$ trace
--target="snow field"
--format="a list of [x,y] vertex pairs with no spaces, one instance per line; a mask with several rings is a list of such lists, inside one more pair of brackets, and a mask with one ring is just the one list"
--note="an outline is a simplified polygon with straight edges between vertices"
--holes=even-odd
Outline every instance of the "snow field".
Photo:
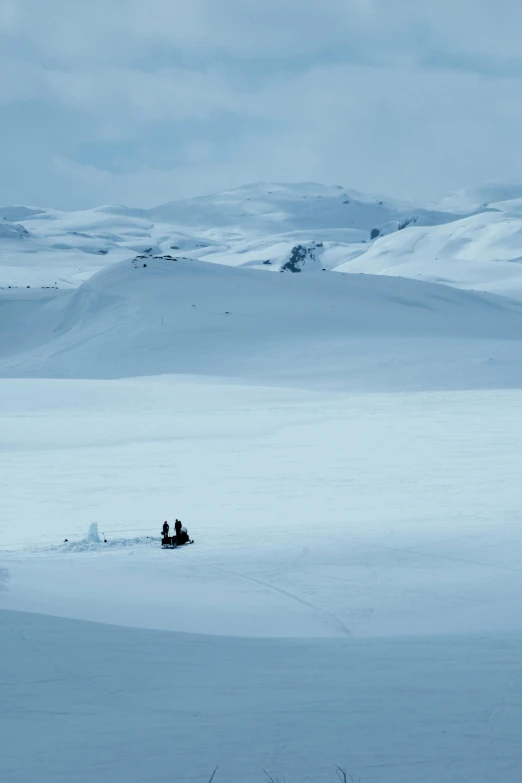
[[[522,572],[519,562],[522,455],[516,422],[522,415],[519,392],[484,392],[348,395],[259,388],[166,377],[123,381],[2,381],[4,396],[1,449],[3,562],[11,572],[12,584],[0,602],[5,608],[41,611],[92,620],[190,632],[256,636],[344,636],[506,631],[522,630],[518,601]],[[197,541],[195,547],[179,552],[163,552],[146,536],[158,537],[163,520],[179,516]],[[93,521],[112,545],[78,546]]]
[[519,783],[521,755],[518,729],[522,707],[520,684],[520,640],[512,638],[462,637],[415,639],[254,640],[197,636],[121,628],[0,610],[0,680],[2,688],[0,776],[13,783],[71,781],[81,783],[125,781],[130,783],[207,780],[218,763],[217,781],[263,782],[264,771],[291,781],[335,782],[335,764],[343,765],[364,783],[429,783],[465,781]]
[[[217,780],[261,781],[264,769],[289,780],[332,781],[339,763],[367,783],[463,781],[518,783],[522,760],[517,728],[522,717],[520,681],[521,624],[518,598],[522,586],[520,508],[520,395],[517,391],[398,394],[338,394],[255,387],[193,378],[160,377],[111,381],[3,380],[0,456],[2,490],[0,595],[1,777],[13,783],[52,782],[103,783],[207,779],[219,763]],[[164,518],[185,521],[197,544],[182,551],[161,551],[158,532]],[[92,521],[109,537],[109,544],[85,541]]]

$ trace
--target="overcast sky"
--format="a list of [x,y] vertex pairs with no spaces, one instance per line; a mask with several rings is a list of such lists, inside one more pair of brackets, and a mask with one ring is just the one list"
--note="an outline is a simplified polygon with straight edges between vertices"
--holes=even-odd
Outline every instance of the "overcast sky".
[[522,2],[518,0],[0,0],[0,143],[0,204],[19,203],[75,208],[114,203],[143,206],[230,188],[253,181],[315,181],[414,199],[433,199],[466,185],[488,180],[522,179]]

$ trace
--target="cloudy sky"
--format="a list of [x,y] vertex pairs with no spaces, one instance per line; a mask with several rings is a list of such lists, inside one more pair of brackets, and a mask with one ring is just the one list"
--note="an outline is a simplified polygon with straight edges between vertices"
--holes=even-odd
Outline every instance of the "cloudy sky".
[[522,179],[522,2],[516,0],[106,0],[0,0],[0,61],[3,77],[0,83],[0,204],[21,203],[76,208],[114,202],[140,206],[231,188],[252,181],[316,181],[414,199],[433,199],[466,185],[488,180]]

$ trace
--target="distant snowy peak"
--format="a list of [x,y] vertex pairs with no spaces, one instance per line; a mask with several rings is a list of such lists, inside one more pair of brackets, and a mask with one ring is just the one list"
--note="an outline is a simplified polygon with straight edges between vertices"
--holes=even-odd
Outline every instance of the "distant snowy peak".
[[0,218],[0,239],[22,239],[28,237],[29,233],[23,225],[9,221],[5,218]]
[[456,191],[439,201],[434,207],[443,211],[447,211],[462,215],[469,214],[486,209],[499,209],[504,212],[502,205],[506,206],[513,200],[522,199],[522,182],[490,182],[474,186],[470,186]]
[[373,229],[384,235],[412,223],[423,225],[435,225],[453,220],[456,215],[438,210],[430,210],[401,201],[363,194],[337,186],[329,187],[314,183],[284,184],[257,183],[214,195],[167,203],[144,212],[154,221],[199,229],[218,229],[262,235],[302,230],[343,229],[364,230],[369,236]]
[[337,197],[341,193],[346,192],[346,189],[339,185],[328,186],[320,183],[311,182],[293,183],[279,183],[261,181],[253,183],[250,183],[230,190],[215,194],[210,194],[204,198],[213,198],[221,196],[230,196],[234,199],[238,197],[243,198],[266,196],[273,196],[291,199],[298,197]]

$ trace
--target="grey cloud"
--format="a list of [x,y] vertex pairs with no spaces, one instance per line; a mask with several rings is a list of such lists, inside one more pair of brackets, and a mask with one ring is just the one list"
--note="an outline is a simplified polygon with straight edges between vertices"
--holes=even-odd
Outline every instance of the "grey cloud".
[[0,202],[21,201],[71,207],[114,201],[146,205],[165,200],[238,185],[252,179],[315,179],[404,196],[433,197],[476,180],[522,175],[517,155],[522,119],[519,99],[521,70],[517,47],[522,9],[508,0],[500,7],[484,0],[443,0],[433,5],[411,0],[263,0],[182,0],[120,0],[65,3],[61,0],[4,0],[0,10],[0,68],[11,76],[0,84],[1,127]]
[[64,3],[60,0],[4,0],[7,9],[0,17],[0,31],[31,43],[30,53],[51,63],[62,63],[132,61],[139,56],[142,48],[150,49],[167,44],[173,46],[173,56],[183,55],[190,61],[207,59],[215,54],[245,58],[269,55],[275,57],[292,57],[304,52],[312,53],[340,43],[367,49],[378,59],[388,52],[421,55],[428,47],[443,51],[517,56],[519,52],[519,31],[522,20],[522,10],[517,0],[504,0],[501,5],[490,0],[441,0],[436,3],[421,3],[415,0],[323,0],[320,4],[312,0],[190,0],[148,0],[147,4],[139,0],[92,0],[88,3]]

